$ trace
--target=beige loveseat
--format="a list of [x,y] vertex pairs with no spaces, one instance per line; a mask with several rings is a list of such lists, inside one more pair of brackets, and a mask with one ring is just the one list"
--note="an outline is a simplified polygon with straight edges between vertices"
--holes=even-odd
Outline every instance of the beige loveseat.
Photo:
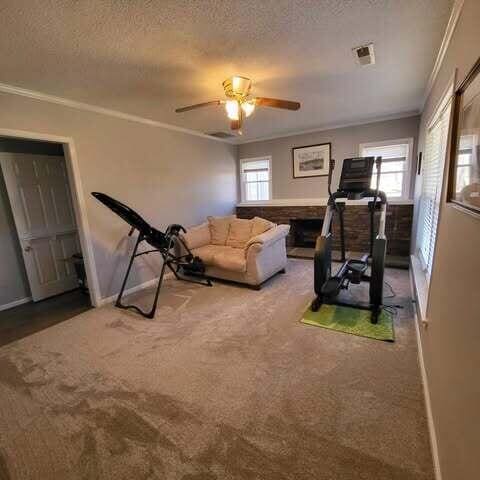
[[278,272],[284,273],[287,261],[286,252],[286,237],[290,229],[290,225],[277,225],[258,217],[249,220],[239,219],[233,215],[225,217],[208,217],[208,221],[200,225],[189,228],[183,238],[193,254],[201,258],[206,266],[206,274],[210,277],[218,278],[247,284],[258,290],[263,282]]

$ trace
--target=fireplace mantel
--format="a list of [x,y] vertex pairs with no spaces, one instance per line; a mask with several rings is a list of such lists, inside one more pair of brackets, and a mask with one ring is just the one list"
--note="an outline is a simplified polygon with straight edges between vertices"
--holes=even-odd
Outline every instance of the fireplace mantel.
[[[275,199],[263,201],[257,201],[241,202],[237,204],[237,207],[256,207],[283,206],[281,207],[290,206],[326,206],[328,202],[328,198],[300,199]],[[410,199],[389,199],[387,204],[394,205],[412,205],[415,203]],[[369,200],[367,199],[363,199],[361,200],[345,200],[347,204],[356,205],[367,205]]]

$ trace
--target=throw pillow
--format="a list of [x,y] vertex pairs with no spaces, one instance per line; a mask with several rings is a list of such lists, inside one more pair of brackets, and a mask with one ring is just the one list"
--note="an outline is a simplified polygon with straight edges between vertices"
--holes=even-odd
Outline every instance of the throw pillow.
[[276,226],[276,224],[269,221],[260,217],[254,217],[252,221],[253,222],[251,236],[253,237],[259,235]]
[[221,217],[215,217],[211,216],[207,217],[209,225],[211,237],[211,244],[216,245],[225,245],[228,235],[231,221],[235,218],[234,214],[229,216]]
[[211,236],[208,222],[203,223],[203,224],[188,228],[186,233],[183,234],[183,238],[187,245],[189,249],[194,249],[206,245],[210,244],[211,240]]
[[230,224],[230,228],[226,243],[226,245],[236,248],[243,248],[248,241],[251,237],[253,221],[251,220],[234,218]]

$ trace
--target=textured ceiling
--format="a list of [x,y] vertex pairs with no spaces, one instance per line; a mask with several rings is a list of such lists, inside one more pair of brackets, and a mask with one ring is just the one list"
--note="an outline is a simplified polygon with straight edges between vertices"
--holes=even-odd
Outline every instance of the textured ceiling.
[[[1,0],[0,5],[0,82],[121,111],[204,132],[221,130],[228,131],[228,121],[221,106],[180,114],[174,113],[175,107],[223,98],[222,81],[230,75],[239,74],[253,78],[255,94],[301,101],[302,109],[294,112],[260,108],[246,121],[243,140],[371,119],[418,109],[449,17],[452,0],[162,0]],[[359,68],[352,55],[351,48],[371,41],[375,43],[377,65]]]

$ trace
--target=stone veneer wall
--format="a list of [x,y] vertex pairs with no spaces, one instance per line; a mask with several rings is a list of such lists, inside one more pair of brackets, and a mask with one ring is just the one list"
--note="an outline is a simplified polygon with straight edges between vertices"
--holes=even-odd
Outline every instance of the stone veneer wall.
[[[410,243],[413,213],[413,205],[388,205],[387,210],[386,230],[387,242],[387,254],[397,256],[408,256],[410,252]],[[251,218],[258,216],[279,224],[290,224],[290,220],[294,218],[324,218],[326,206],[255,206],[237,206],[236,211],[239,218]],[[346,251],[365,252],[369,252],[369,213],[367,205],[346,205],[344,213],[345,227]],[[332,231],[334,235],[333,245],[336,250],[340,248],[338,217],[334,215]],[[375,213],[375,228],[378,228],[379,213]],[[287,245],[292,245],[293,239],[290,235],[287,241]]]

